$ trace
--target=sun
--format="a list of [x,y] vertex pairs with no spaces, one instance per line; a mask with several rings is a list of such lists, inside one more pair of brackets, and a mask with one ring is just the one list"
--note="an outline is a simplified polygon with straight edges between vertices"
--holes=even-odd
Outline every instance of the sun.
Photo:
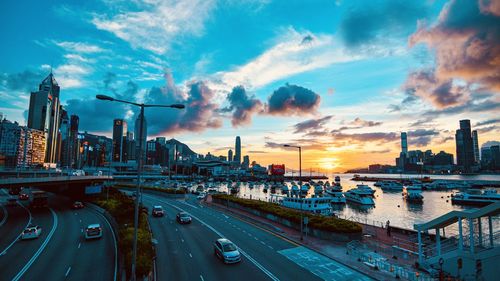
[[339,167],[338,159],[337,158],[329,157],[327,158],[323,158],[319,159],[318,163],[321,169],[332,170],[338,167]]

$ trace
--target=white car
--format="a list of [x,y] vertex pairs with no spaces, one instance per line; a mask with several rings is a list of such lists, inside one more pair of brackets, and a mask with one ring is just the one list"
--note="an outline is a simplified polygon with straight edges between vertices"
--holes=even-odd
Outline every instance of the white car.
[[98,239],[102,237],[102,229],[100,225],[101,224],[90,224],[92,225],[88,225],[85,231],[85,239],[89,240],[90,239]]
[[20,239],[23,240],[34,239],[38,238],[41,234],[42,230],[40,226],[28,226],[21,234]]
[[204,199],[206,196],[206,194],[204,193],[200,193],[197,197],[197,199]]

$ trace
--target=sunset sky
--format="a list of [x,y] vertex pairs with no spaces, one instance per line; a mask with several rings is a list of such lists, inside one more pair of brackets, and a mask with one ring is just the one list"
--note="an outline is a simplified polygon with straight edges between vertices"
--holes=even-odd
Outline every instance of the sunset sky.
[[343,171],[376,163],[393,164],[400,151],[399,135],[401,131],[408,131],[409,149],[455,152],[454,134],[460,119],[470,119],[473,129],[478,129],[480,145],[500,139],[500,0],[425,1],[305,1],[197,0],[175,1],[141,0],[129,1],[90,0],[86,1],[5,1],[0,2],[0,50],[0,111],[10,120],[25,124],[30,94],[51,70],[60,86],[62,103],[70,114],[79,114],[81,131],[111,136],[113,118],[125,118],[132,131],[137,109],[94,99],[97,93],[129,100],[158,104],[183,103],[188,107],[183,111],[164,109],[147,109],[148,137],[163,136],[175,138],[187,144],[196,152],[226,155],[229,148],[234,149],[235,136],[241,136],[243,154],[263,164],[282,163],[294,168],[298,167],[297,152],[282,148],[285,143],[303,146],[303,167],[325,171]]

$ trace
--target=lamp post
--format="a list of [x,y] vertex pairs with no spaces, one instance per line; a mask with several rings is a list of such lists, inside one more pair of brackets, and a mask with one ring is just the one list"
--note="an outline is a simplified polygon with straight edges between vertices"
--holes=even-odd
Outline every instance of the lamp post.
[[300,240],[303,241],[303,209],[302,207],[303,203],[303,199],[301,194],[302,190],[302,186],[301,167],[301,146],[297,146],[285,144],[283,146],[285,147],[298,148],[299,154],[299,195],[301,200],[300,201]]
[[182,104],[162,105],[152,105],[132,102],[116,99],[112,97],[104,95],[96,95],[96,98],[100,100],[114,101],[129,104],[140,107],[140,116],[139,141],[139,158],[137,162],[137,181],[135,202],[134,221],[134,232],[133,251],[132,262],[131,275],[131,280],[136,281],[136,268],[137,246],[138,223],[139,217],[139,197],[141,196],[140,191],[142,163],[142,144],[144,112],[144,107],[164,107],[169,108],[182,109],[186,107]]

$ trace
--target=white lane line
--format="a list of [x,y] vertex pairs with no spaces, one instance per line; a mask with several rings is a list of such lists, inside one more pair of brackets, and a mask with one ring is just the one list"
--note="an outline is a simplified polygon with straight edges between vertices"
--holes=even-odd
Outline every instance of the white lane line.
[[4,205],[3,204],[1,205],[0,206],[2,208],[4,215],[4,216],[1,222],[0,223],[0,227],[3,226],[3,225],[6,221],[8,217],[8,212]]
[[201,281],[204,281],[204,279],[202,275],[200,275],[200,277]]
[[[151,196],[145,195],[143,196],[148,197],[149,197],[153,200],[155,200],[171,206],[175,208],[180,211],[184,211],[190,215],[193,218],[197,220],[203,225],[204,225],[222,238],[225,238],[225,236],[214,228],[189,212],[186,211],[175,205],[170,203]],[[269,277],[273,280],[275,281],[279,281],[279,279],[257,261],[254,259],[248,254],[245,251],[238,247],[239,250],[241,254],[242,254],[257,267]]]
[[80,249],[81,245],[81,241],[78,245],[78,249]]
[[272,249],[273,250],[275,249],[271,246],[269,245],[268,244],[268,248]]
[[182,243],[184,243],[184,239],[181,239]]
[[[6,254],[8,250],[9,249],[13,246],[15,242],[17,242],[21,235],[20,233],[2,252],[0,252],[0,256],[2,256]],[[23,229],[28,227],[31,223],[32,219],[32,215],[29,209],[27,208],[23,205],[18,202],[17,202],[19,205],[27,211],[29,215],[29,219],[27,224],[26,225]]]
[[223,214],[223,215],[226,219],[230,219],[229,218],[227,215]]
[[42,252],[50,241],[58,225],[58,219],[57,214],[52,210],[54,209],[49,208],[50,212],[52,213],[53,219],[54,220],[52,228],[45,240],[37,251],[21,270],[12,280],[13,281],[18,281],[26,272]]
[[192,254],[190,253],[189,254],[189,255],[192,259]]
[[[117,241],[115,232],[110,223],[103,214],[100,213],[96,211],[94,212],[101,216],[108,226],[111,231],[113,238],[113,242],[115,251],[114,260],[114,275],[113,280],[116,281],[117,279],[117,273],[118,265],[117,261],[118,255]],[[83,233],[83,228],[82,231]]]
[[82,223],[82,220],[80,218],[79,222]]
[[259,241],[261,242],[261,244],[265,245],[267,244],[263,241]]
[[65,275],[66,278],[69,274],[71,270],[71,267],[69,267],[66,272]]

